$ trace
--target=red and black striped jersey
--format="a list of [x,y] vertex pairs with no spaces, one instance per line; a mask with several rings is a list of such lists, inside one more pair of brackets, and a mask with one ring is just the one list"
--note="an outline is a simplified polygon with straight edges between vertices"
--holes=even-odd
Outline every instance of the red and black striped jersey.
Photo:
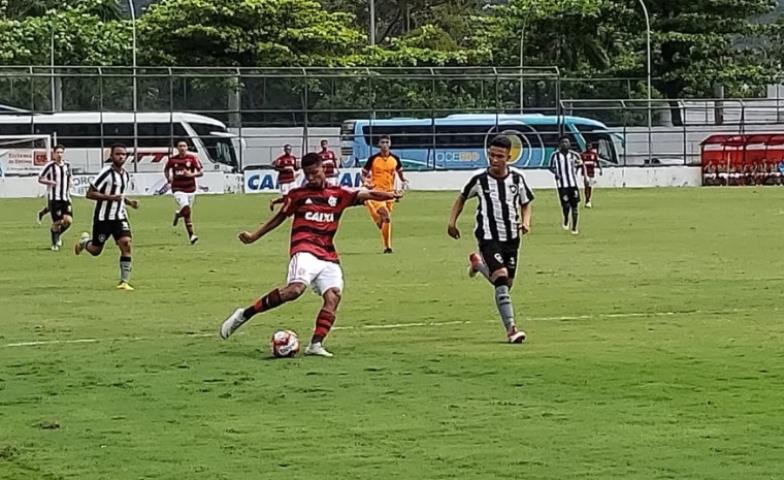
[[164,169],[167,178],[172,178],[171,185],[172,192],[178,192],[195,193],[197,189],[196,178],[183,176],[185,171],[196,173],[203,169],[198,157],[190,153],[186,153],[184,156],[174,155],[170,157]]
[[321,150],[318,154],[321,159],[325,174],[328,177],[334,177],[337,173],[337,159],[335,153],[331,150]]
[[358,197],[359,191],[337,186],[326,186],[319,188],[305,187],[292,189],[284,199],[283,214],[294,217],[291,230],[290,251],[291,256],[301,252],[307,252],[322,260],[339,263],[337,252],[334,245],[333,240],[338,228],[341,215],[346,208],[360,204]]
[[282,184],[294,182],[296,178],[296,172],[298,169],[297,158],[293,155],[284,153],[275,159],[272,164],[274,168],[278,173],[278,184]]

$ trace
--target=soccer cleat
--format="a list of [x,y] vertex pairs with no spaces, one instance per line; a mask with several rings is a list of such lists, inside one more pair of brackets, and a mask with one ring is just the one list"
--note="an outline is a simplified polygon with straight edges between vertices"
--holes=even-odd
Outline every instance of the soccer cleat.
[[219,334],[221,338],[225,340],[230,336],[241,326],[247,321],[243,316],[244,308],[237,308],[221,325]]
[[180,216],[178,211],[176,211],[173,218],[172,226],[175,227],[179,224],[178,223]]
[[526,335],[524,331],[516,329],[508,334],[508,342],[512,344],[519,344],[523,343],[526,339]]
[[569,230],[570,228],[568,224],[562,224],[562,229],[565,230]]
[[59,245],[55,244],[50,247],[52,249],[50,250],[55,252],[60,250],[60,249]]
[[585,204],[585,208],[589,208],[588,209],[592,208],[592,204],[590,201]]
[[38,224],[40,225],[45,214],[42,214],[40,210],[36,215],[37,223]]
[[57,243],[58,251],[59,249],[59,248],[63,246],[63,243],[62,239],[58,239]]
[[86,232],[83,232],[80,237],[79,241],[75,244],[74,249],[74,253],[79,256],[85,248],[90,239],[90,235]]
[[474,252],[469,255],[469,259],[470,265],[468,271],[468,275],[472,278],[476,276],[482,263],[482,258],[476,253]]
[[393,252],[394,251],[390,248],[385,248],[383,252],[383,254],[392,254]]
[[135,289],[131,286],[126,282],[120,282],[116,287],[117,290],[133,291]]
[[320,342],[318,343],[311,343],[306,349],[304,353],[306,355],[318,356],[327,357],[333,357],[334,355],[325,349]]
[[579,234],[579,231],[577,230],[571,230],[571,234],[576,236],[577,235]]
[[197,243],[199,239],[199,237],[195,235],[192,235],[190,238],[190,244],[193,245]]

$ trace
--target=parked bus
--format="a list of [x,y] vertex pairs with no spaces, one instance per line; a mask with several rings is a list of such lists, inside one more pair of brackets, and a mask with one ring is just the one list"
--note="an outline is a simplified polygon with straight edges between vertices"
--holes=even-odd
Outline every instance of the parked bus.
[[[235,143],[236,136],[228,132],[225,125],[221,122],[206,116],[179,112],[167,113],[127,113],[105,112],[68,112],[49,114],[24,114],[14,113],[0,113],[0,136],[9,137],[31,135],[49,135],[53,144],[62,143],[67,149],[67,159],[77,173],[94,173],[100,171],[103,162],[108,156],[108,147],[115,143],[122,143],[128,146],[129,158],[128,169],[133,172],[162,172],[175,139],[184,138],[188,142],[190,151],[198,155],[206,171],[236,171],[238,166]],[[134,122],[136,122],[136,140],[139,151],[134,153]]]
[[603,123],[588,118],[534,114],[459,114],[435,119],[398,118],[377,120],[350,120],[343,123],[341,130],[341,163],[345,166],[361,166],[371,154],[375,152],[378,140],[383,135],[391,136],[392,149],[401,159],[406,169],[475,169],[487,166],[486,145],[495,134],[502,133],[509,134],[513,144],[512,158],[514,166],[521,168],[546,168],[550,156],[557,147],[562,125],[563,133],[571,137],[573,149],[583,150],[589,142],[595,145],[603,162],[609,165],[618,165],[618,158],[613,135]]

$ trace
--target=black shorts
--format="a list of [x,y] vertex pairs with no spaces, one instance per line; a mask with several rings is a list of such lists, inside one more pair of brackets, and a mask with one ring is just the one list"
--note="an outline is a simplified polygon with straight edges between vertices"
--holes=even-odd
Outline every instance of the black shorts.
[[502,268],[506,268],[508,272],[508,277],[512,280],[515,276],[518,260],[517,260],[520,243],[520,238],[514,240],[505,242],[489,240],[483,240],[479,241],[479,250],[491,274],[496,271]]
[[91,242],[96,245],[103,245],[110,236],[116,241],[124,237],[132,237],[130,225],[127,219],[126,220],[94,221]]
[[564,187],[562,188],[558,188],[558,194],[562,206],[570,205],[568,206],[576,207],[580,202],[580,195],[578,187]]
[[53,222],[57,222],[63,219],[67,215],[73,217],[73,212],[71,202],[69,201],[52,200],[48,202],[48,207],[50,211],[50,215]]

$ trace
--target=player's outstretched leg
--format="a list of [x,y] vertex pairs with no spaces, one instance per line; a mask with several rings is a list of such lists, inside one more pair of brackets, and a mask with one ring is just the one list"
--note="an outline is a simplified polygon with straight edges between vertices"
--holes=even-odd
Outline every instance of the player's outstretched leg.
[[501,274],[497,275],[493,282],[495,287],[495,300],[498,311],[504,326],[506,330],[509,343],[522,343],[526,337],[525,332],[517,329],[515,324],[514,311],[510,291],[510,282],[504,269]]
[[579,220],[579,200],[573,202],[570,207],[572,220],[571,227],[571,233],[576,236],[579,232],[578,228]]
[[469,267],[468,274],[471,278],[475,277],[477,273],[481,273],[488,281],[492,283],[488,266],[484,262],[479,254],[473,251],[469,256]]
[[238,308],[222,323],[219,334],[222,339],[226,339],[245,323],[255,315],[275,308],[287,302],[298,298],[304,293],[306,286],[301,283],[292,283],[283,288],[276,288],[257,300],[251,305],[246,308]]
[[37,212],[36,216],[38,225],[39,224],[41,224],[44,216],[49,213],[50,210],[49,210],[48,206],[44,206],[41,210]]
[[135,289],[129,285],[132,270],[131,243],[131,237],[126,236],[120,238],[117,243],[121,253],[119,261],[120,281],[116,288],[122,290],[131,291]]
[[74,253],[79,256],[83,251],[87,251],[89,253],[93,256],[97,256],[100,255],[103,249],[103,244],[96,244],[92,242],[91,238],[89,233],[83,232],[80,237],[79,241],[75,244],[74,249]]
[[304,353],[307,355],[313,355],[327,357],[331,357],[334,355],[323,347],[322,342],[331,329],[335,321],[337,308],[341,299],[340,289],[332,288],[323,293],[323,305],[317,316],[315,329],[310,342]]

